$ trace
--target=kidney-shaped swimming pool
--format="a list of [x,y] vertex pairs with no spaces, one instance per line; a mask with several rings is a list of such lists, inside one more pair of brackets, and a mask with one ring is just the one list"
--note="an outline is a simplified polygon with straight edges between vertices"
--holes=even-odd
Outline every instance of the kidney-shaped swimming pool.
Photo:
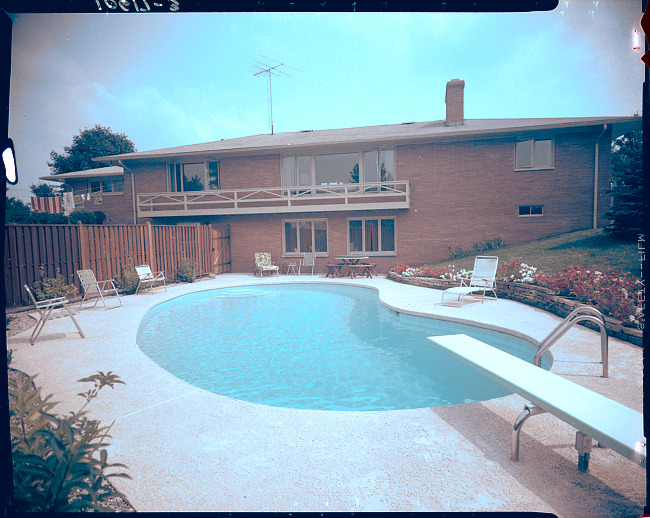
[[[510,394],[505,388],[432,347],[427,336],[463,333],[531,362],[537,348],[532,343],[516,337],[476,327],[396,313],[382,305],[375,290],[359,287],[322,284],[281,284],[227,288],[193,293],[158,304],[146,314],[138,329],[137,343],[141,350],[164,369],[190,384],[224,396],[267,405],[305,409],[371,411],[429,407],[485,400]],[[541,365],[550,368],[550,359],[546,357]]]

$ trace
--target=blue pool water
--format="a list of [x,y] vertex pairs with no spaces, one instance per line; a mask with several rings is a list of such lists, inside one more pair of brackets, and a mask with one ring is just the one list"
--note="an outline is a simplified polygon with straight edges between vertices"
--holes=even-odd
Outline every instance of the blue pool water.
[[[150,310],[140,324],[136,341],[142,351],[167,371],[193,385],[224,396],[274,406],[308,409],[365,411],[421,408],[485,400],[510,394],[506,389],[433,347],[427,336],[464,333],[531,362],[536,349],[533,344],[515,337],[474,327],[396,313],[381,304],[376,291],[359,287],[321,284],[293,284],[227,288],[193,293],[164,302]],[[545,369],[550,361],[545,357]]]

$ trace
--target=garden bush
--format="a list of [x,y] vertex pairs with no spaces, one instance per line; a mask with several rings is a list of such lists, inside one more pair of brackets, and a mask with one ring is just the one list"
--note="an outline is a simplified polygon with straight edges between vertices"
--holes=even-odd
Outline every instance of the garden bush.
[[535,276],[535,283],[555,290],[561,295],[574,297],[601,310],[603,313],[633,324],[640,324],[642,317],[641,299],[643,292],[643,282],[635,276],[622,276],[612,270],[605,272],[590,270],[576,266],[570,267],[566,266],[559,274],[547,274],[541,273]]
[[81,223],[86,224],[95,224],[97,220],[94,212],[89,210],[81,209],[75,209],[69,214],[68,219],[69,223],[74,224],[80,221]]
[[176,274],[176,280],[183,282],[187,282],[192,283],[196,278],[198,269],[195,263],[189,260],[183,260]]
[[125,294],[134,294],[139,284],[139,277],[133,265],[130,264],[125,266],[121,264],[119,273],[114,280],[116,287]]
[[95,218],[95,223],[98,224],[103,224],[106,220],[107,216],[106,215],[103,211],[99,210],[95,211],[93,211]]
[[105,374],[101,372],[77,381],[94,383],[91,389],[79,394],[86,401],[78,411],[66,417],[51,412],[57,403],[51,401],[52,395],[41,398],[41,390],[33,384],[35,376],[9,377],[10,430],[13,468],[14,497],[12,511],[21,512],[110,511],[106,499],[118,496],[125,498],[107,482],[112,477],[130,478],[128,474],[114,470],[126,467],[120,463],[109,464],[107,460],[106,441],[110,427],[101,426],[100,422],[86,418],[84,410],[90,401],[96,397],[102,388],[125,383],[110,371]]
[[38,301],[61,297],[69,298],[77,295],[78,291],[74,284],[66,284],[66,280],[61,273],[59,269],[56,270],[56,274],[54,278],[45,278],[45,272],[42,266],[39,269],[42,280],[35,283],[32,288],[32,291],[37,301]]

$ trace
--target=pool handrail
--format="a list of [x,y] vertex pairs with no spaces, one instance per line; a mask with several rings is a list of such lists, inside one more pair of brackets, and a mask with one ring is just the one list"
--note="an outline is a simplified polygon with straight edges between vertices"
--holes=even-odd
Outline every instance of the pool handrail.
[[583,321],[589,321],[598,325],[600,329],[601,343],[601,361],[603,368],[603,373],[602,377],[608,378],[608,335],[603,314],[595,308],[588,306],[582,306],[575,309],[540,343],[539,348],[533,359],[533,364],[539,367],[541,364],[541,359],[544,353],[567,332],[576,324]]

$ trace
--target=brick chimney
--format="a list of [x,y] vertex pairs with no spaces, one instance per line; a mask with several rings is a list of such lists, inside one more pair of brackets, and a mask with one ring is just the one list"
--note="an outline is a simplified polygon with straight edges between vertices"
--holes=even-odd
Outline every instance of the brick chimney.
[[465,81],[457,79],[453,79],[447,83],[445,100],[446,106],[446,116],[445,125],[462,125],[464,122],[464,91]]

